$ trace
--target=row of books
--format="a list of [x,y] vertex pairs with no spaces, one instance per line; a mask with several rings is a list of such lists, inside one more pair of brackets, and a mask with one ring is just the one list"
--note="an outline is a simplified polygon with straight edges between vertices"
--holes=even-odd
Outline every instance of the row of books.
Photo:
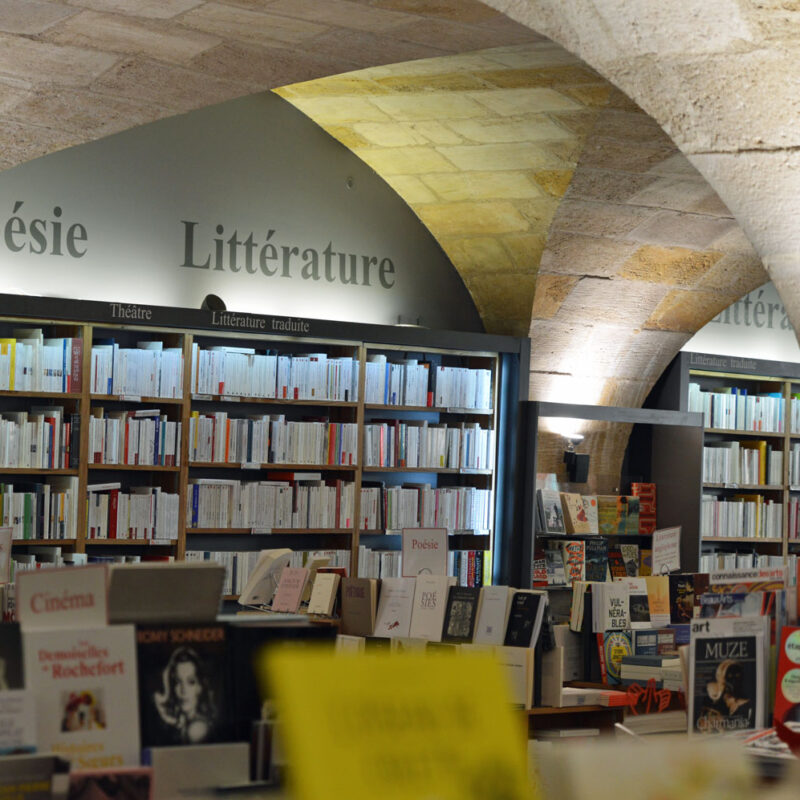
[[700,525],[701,537],[729,537],[778,539],[782,538],[783,504],[759,494],[739,494],[728,497],[716,496],[712,494],[704,494],[702,498]]
[[[185,560],[190,562],[213,561],[225,567],[225,577],[222,591],[223,595],[241,595],[261,555],[260,551],[216,551],[186,550]],[[350,550],[307,551],[295,550],[290,554],[289,566],[302,567],[308,563],[322,557],[328,559],[328,564],[332,567],[345,569],[349,573],[350,563]]]
[[93,341],[91,356],[90,392],[94,394],[146,397],[181,398],[183,394],[183,352],[181,348],[164,347],[162,341],[138,341],[136,347],[122,347],[112,339]]
[[[377,529],[385,528],[390,531],[398,531],[404,528],[445,528],[451,531],[487,532],[492,526],[492,490],[472,487],[448,487],[434,488],[427,484],[412,485],[405,482],[402,486],[379,487],[376,494],[370,494],[369,518],[363,513],[366,530],[375,530],[368,524],[374,521]],[[375,487],[366,487],[374,491]]]
[[406,359],[390,362],[384,354],[370,355],[367,362],[365,380],[365,403],[382,405],[448,408],[448,407],[487,410],[493,408],[491,370],[435,365],[415,359]]
[[44,338],[43,330],[38,328],[26,329],[13,329],[12,338],[0,338],[0,390],[5,391],[65,393],[80,392],[81,386],[83,343],[81,338]]
[[[703,481],[707,483],[774,485],[783,485],[783,454],[782,449],[774,447],[765,440],[742,441],[707,442],[703,449]],[[800,449],[797,450],[797,463],[800,467]]]
[[5,411],[0,416],[0,466],[14,468],[59,469],[77,468],[79,451],[80,415],[76,413],[66,413],[62,406],[33,406],[27,411]]
[[730,387],[715,392],[702,390],[699,383],[689,382],[688,408],[689,412],[699,412],[703,414],[705,427],[720,429],[758,431],[783,433],[785,424],[785,403],[782,393],[778,392],[754,394],[748,394],[746,388]]
[[274,352],[258,353],[254,348],[244,347],[220,346],[203,349],[196,343],[192,345],[192,360],[191,392],[203,395],[222,395],[285,400],[308,400],[338,402],[354,402],[358,396],[359,362],[351,357],[332,358],[326,353],[311,353],[279,354]]
[[318,481],[279,481],[241,482],[234,480],[210,479],[192,479],[186,499],[187,529],[198,528],[225,529],[229,528],[282,529],[353,528],[353,519],[355,483],[340,480]]
[[[699,572],[711,572],[738,569],[762,569],[780,567],[784,565],[784,557],[780,555],[774,555],[752,552],[742,552],[713,551],[702,553],[699,557]],[[791,574],[795,574],[797,566],[797,554],[787,554],[786,563]]]
[[543,547],[537,546],[534,551],[533,574],[534,586],[570,586],[576,581],[609,581],[621,578],[651,575],[652,550],[635,544],[621,543],[612,547],[604,536],[587,539],[570,539],[546,540]]
[[189,438],[189,461],[204,463],[249,463],[357,465],[358,426],[354,423],[335,423],[326,418],[309,421],[287,421],[284,414],[251,415],[245,418],[230,418],[225,411],[206,415],[194,411],[190,419]]
[[89,422],[89,445],[90,463],[116,465],[180,466],[180,459],[182,422],[170,420],[157,409],[141,409],[125,411],[108,411],[101,407],[94,407]]
[[791,541],[800,539],[800,499],[796,496],[790,496],[788,506],[788,537]]
[[[447,555],[447,574],[456,578],[459,586],[482,586],[490,583],[492,571],[491,551],[468,549],[470,550],[450,550]],[[358,558],[358,576],[375,578],[402,577],[402,553],[397,551],[378,550],[360,544]]]
[[415,577],[375,578],[343,578],[341,594],[341,632],[346,635],[422,639],[426,641],[533,647],[539,636],[547,603],[547,592],[516,589],[506,586],[463,587],[456,584],[456,578],[452,576],[421,574]]
[[13,528],[12,538],[16,540],[33,539],[67,539],[76,538],[78,501],[78,478],[73,476],[53,476],[46,482],[18,482],[0,484],[0,526]]
[[634,483],[632,487],[633,495],[582,495],[578,493],[561,491],[556,488],[537,488],[537,530],[550,535],[573,534],[630,535],[649,535],[656,529],[656,491],[655,484]]
[[372,421],[364,426],[363,452],[365,467],[412,468],[491,469],[494,464],[495,439],[492,430],[483,428],[477,423],[462,423],[456,427],[443,424],[430,424],[426,421]]
[[167,493],[159,487],[145,486],[129,488],[128,492],[123,492],[120,483],[88,485],[86,536],[90,539],[175,540],[178,535],[179,495]]

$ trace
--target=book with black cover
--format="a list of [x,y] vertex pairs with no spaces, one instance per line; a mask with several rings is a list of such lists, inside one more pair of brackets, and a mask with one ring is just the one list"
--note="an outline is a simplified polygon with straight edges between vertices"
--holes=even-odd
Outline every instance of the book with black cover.
[[139,704],[142,747],[221,742],[231,740],[230,691],[228,680],[228,639],[226,626],[222,624],[159,624],[155,625],[138,625],[136,631],[139,684]]
[[270,648],[285,642],[290,642],[294,645],[326,644],[333,650],[336,639],[336,626],[326,624],[310,624],[306,619],[295,622],[283,622],[273,619],[268,615],[255,615],[228,621],[228,629],[233,707],[233,736],[236,741],[250,741],[253,722],[267,716],[271,699],[269,687],[261,682],[262,673],[257,666],[263,656]]
[[24,679],[21,635],[19,623],[15,622],[5,622],[0,624],[0,689],[22,689],[24,685]]
[[585,579],[588,581],[597,581],[602,582],[606,580],[608,568],[608,540],[604,537],[599,536],[596,538],[590,538],[585,540]]
[[512,598],[504,645],[511,646],[531,647],[535,645],[539,632],[547,600],[546,592],[523,590],[517,590]]
[[481,596],[481,587],[469,587],[451,586],[449,590],[442,634],[442,642],[449,643],[470,643],[473,639],[476,621],[478,615]]

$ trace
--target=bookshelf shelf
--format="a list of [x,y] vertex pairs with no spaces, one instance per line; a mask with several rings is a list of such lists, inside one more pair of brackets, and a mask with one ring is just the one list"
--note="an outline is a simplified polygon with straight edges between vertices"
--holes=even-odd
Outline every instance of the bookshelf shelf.
[[0,474],[38,475],[63,475],[78,476],[78,469],[59,469],[37,468],[1,467],[0,467]]
[[0,397],[12,397],[32,399],[52,399],[75,400],[81,400],[82,393],[37,392],[29,391],[7,390],[1,390]]
[[737,484],[711,483],[703,482],[703,489],[739,491],[783,491],[784,485],[752,484]]
[[206,403],[224,404],[229,403],[265,405],[273,405],[317,408],[321,406],[346,409],[356,409],[359,403],[351,401],[334,401],[323,399],[316,399],[308,400],[272,398],[226,395],[192,394],[191,398],[193,403],[201,402]]
[[12,547],[17,546],[49,546],[51,545],[69,547],[75,547],[77,540],[75,539],[56,539],[48,538],[46,539],[12,539]]
[[701,541],[704,543],[745,543],[749,545],[753,544],[778,545],[782,545],[782,539],[778,538],[756,537],[702,537]]
[[160,397],[125,395],[113,395],[91,394],[89,399],[93,402],[97,401],[102,402],[113,402],[137,404],[151,404],[172,405],[179,406],[184,404],[183,398]]
[[191,461],[188,466],[193,469],[226,469],[260,471],[258,470],[269,471],[313,472],[330,472],[334,471],[345,472],[353,472],[358,469],[358,465],[316,464],[282,463],[265,463],[251,464],[236,462],[209,462]]
[[156,547],[164,547],[171,548],[175,546],[175,541],[171,540],[143,539],[109,538],[88,538],[84,541],[86,546],[110,545],[111,546],[126,546],[131,547],[135,546]]
[[91,463],[86,466],[91,471],[109,471],[132,472],[155,472],[180,473],[180,467],[170,466],[164,466],[113,464]]
[[710,434],[723,434],[728,436],[743,437],[766,438],[774,438],[781,439],[785,438],[786,434],[780,431],[758,431],[737,429],[719,428],[715,428],[705,427],[704,432]]
[[272,528],[268,529],[248,528],[186,528],[186,535],[301,535],[310,534],[333,535],[352,535],[354,529],[346,528],[333,529],[329,528]]
[[418,467],[393,467],[363,466],[363,472],[368,473],[407,473],[411,474],[426,473],[444,474],[489,476],[493,474],[492,470],[486,469],[454,468]]
[[490,409],[476,409],[464,407],[446,407],[424,406],[407,406],[366,403],[364,407],[368,410],[373,410],[387,413],[394,412],[423,412],[443,414],[473,415],[480,416],[492,416],[494,412]]

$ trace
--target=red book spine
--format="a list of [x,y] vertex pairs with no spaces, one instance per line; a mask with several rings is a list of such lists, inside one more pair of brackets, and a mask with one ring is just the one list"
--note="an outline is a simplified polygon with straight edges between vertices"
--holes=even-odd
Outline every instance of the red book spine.
[[108,538],[113,539],[117,539],[117,524],[118,502],[119,489],[114,489],[110,491],[109,504],[108,533]]
[[81,337],[73,337],[71,340],[71,373],[68,391],[75,393],[81,391],[82,379],[83,341]]

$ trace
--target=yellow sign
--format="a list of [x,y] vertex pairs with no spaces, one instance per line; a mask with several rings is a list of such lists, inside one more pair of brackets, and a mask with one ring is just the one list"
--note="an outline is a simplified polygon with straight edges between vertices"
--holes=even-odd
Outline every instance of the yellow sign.
[[440,654],[406,653],[401,655],[340,653],[288,646],[267,651],[261,671],[276,704],[287,757],[289,787],[295,799],[310,800],[345,798],[349,800],[406,800],[414,798],[433,800],[530,800],[537,797],[527,779],[525,726],[511,707],[502,669],[489,654],[469,652],[455,661]]

